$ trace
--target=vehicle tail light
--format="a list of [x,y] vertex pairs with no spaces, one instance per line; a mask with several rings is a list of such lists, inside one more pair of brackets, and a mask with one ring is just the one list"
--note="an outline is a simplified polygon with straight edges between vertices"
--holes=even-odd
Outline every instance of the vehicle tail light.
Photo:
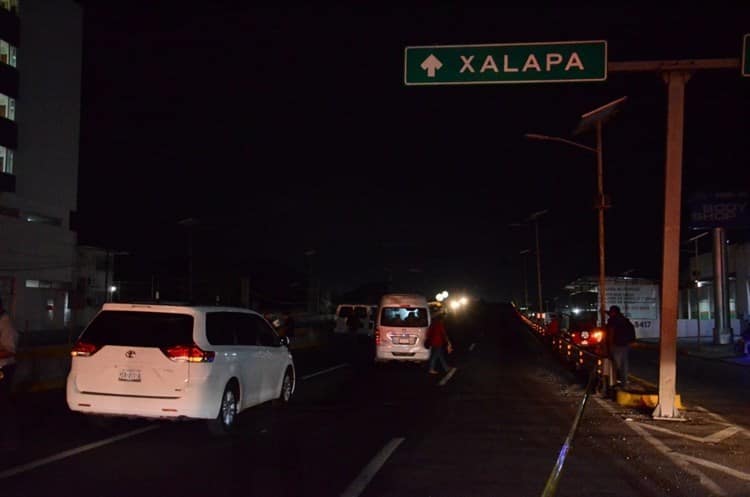
[[101,347],[101,345],[97,345],[85,342],[78,341],[74,345],[71,350],[71,357],[88,357],[92,355],[98,351]]
[[374,337],[375,345],[378,346],[381,344],[380,328],[377,326],[376,325],[374,332]]
[[585,330],[583,331],[575,331],[571,334],[573,342],[577,345],[582,346],[591,346],[600,344],[604,341],[605,333],[602,329],[594,329],[590,331]]
[[165,355],[171,360],[178,362],[190,362],[194,363],[213,362],[216,353],[212,351],[205,351],[193,343],[192,345],[176,345],[162,350]]

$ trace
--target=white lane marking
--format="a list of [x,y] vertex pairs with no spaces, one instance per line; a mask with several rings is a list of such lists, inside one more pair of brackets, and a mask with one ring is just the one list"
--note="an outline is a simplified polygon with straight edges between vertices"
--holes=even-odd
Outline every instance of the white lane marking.
[[[701,485],[708,489],[710,495],[723,496],[729,495],[712,480],[702,472],[693,466],[678,453],[675,452],[655,437],[650,434],[646,429],[635,423],[626,423],[627,426],[648,441],[651,445],[684,471],[696,477]],[[612,415],[616,415],[615,409],[604,400],[594,396],[595,401]]]
[[725,439],[733,436],[737,433],[742,430],[734,426],[730,426],[712,434],[702,437],[686,434],[671,430],[658,426],[650,425],[643,423],[637,423],[641,426],[650,430],[665,433],[677,437],[684,438],[702,443],[718,443]]
[[344,367],[348,367],[350,365],[347,363],[343,363],[345,364],[340,364],[336,366],[335,366],[301,377],[302,380],[306,380],[314,377],[320,375],[325,374],[330,372]]
[[476,343],[472,343],[469,347],[468,349],[470,352],[473,351],[476,345]]
[[106,439],[88,444],[72,449],[35,461],[0,472],[0,479],[2,479],[32,470],[51,463],[97,448],[134,436],[159,428],[160,425],[154,424]]
[[718,421],[731,427],[735,427],[742,433],[750,437],[750,430],[739,425],[733,423],[729,421],[725,418],[718,414],[712,412],[707,409],[700,406],[695,406],[695,409],[706,413]]
[[361,494],[372,479],[396,449],[405,439],[403,438],[394,438],[388,442],[344,491],[340,497],[356,497]]
[[702,465],[709,468],[726,473],[727,474],[743,480],[750,481],[750,474],[707,460],[683,454],[678,454],[678,456],[696,464]]
[[439,386],[444,386],[451,378],[455,373],[456,372],[456,368],[451,368],[448,372],[441,380],[439,383]]

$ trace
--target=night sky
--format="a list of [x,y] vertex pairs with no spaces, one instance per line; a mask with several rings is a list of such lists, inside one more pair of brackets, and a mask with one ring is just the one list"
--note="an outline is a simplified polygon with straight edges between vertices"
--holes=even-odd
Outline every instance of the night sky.
[[[624,95],[629,98],[618,115],[604,129],[604,188],[614,203],[606,215],[608,273],[660,278],[666,123],[666,88],[657,73],[610,73],[607,82],[409,87],[403,84],[404,47],[416,45],[608,40],[609,61],[741,57],[742,35],[750,31],[750,8],[726,10],[437,8],[383,9],[330,7],[258,9],[187,3],[153,2],[146,8],[125,8],[114,2],[83,2],[85,23],[79,192],[80,241],[129,252],[141,271],[124,277],[146,279],[149,265],[166,256],[178,260],[187,252],[182,218],[201,219],[195,242],[203,255],[269,258],[304,272],[307,250],[315,250],[314,265],[325,286],[339,292],[391,275],[394,280],[430,295],[444,288],[462,288],[488,299],[519,297],[523,248],[533,248],[533,229],[508,227],[536,211],[549,210],[539,223],[544,294],[556,294],[575,277],[597,274],[596,185],[595,155],[563,144],[526,140],[523,133],[543,133],[595,145],[594,133],[572,136],[580,115]],[[750,180],[747,142],[750,111],[750,80],[731,70],[698,71],[687,85],[683,183],[683,195],[703,191],[747,191]],[[529,291],[533,294],[533,260],[529,259]]]

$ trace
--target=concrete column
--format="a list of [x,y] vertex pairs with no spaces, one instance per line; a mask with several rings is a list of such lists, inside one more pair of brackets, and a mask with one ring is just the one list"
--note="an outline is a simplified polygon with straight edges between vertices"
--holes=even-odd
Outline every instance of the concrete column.
[[727,287],[727,268],[726,233],[724,228],[714,228],[713,233],[714,277],[714,297],[715,309],[714,344],[728,344],[733,342],[729,316],[729,293]]

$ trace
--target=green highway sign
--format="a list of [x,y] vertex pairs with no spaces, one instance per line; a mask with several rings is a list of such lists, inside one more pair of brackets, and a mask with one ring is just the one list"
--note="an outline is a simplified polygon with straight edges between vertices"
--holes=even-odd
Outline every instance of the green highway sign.
[[746,77],[750,77],[750,47],[748,46],[750,42],[750,34],[745,34],[743,38],[743,43],[742,66],[742,75]]
[[607,42],[602,40],[590,41],[502,44],[419,46],[406,47],[404,58],[404,84],[411,85],[493,84],[603,81],[607,79]]

